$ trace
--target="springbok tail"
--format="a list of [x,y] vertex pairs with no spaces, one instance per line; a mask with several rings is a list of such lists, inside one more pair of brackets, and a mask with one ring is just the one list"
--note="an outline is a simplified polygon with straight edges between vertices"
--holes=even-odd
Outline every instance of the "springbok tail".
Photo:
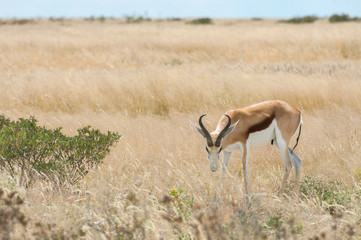
[[292,148],[288,148],[288,149],[290,160],[295,168],[297,170],[301,169],[302,163],[302,159],[292,150],[290,149]]
[[293,153],[293,151],[296,147],[298,144],[301,133],[302,125],[303,121],[302,123],[302,118],[300,115],[300,120],[299,131],[296,141],[296,143],[292,150]]

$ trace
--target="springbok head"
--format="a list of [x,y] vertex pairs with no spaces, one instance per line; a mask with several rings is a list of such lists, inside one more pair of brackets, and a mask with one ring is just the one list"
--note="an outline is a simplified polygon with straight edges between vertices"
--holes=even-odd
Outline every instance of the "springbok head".
[[202,136],[206,141],[206,150],[208,154],[208,158],[210,167],[210,170],[213,172],[217,171],[218,167],[218,162],[220,153],[222,150],[222,140],[230,133],[231,133],[238,122],[234,124],[231,127],[231,119],[227,114],[223,114],[228,118],[228,121],[226,125],[219,133],[214,132],[213,131],[211,135],[208,130],[205,127],[202,122],[202,118],[207,114],[203,114],[199,119],[199,124],[200,128],[196,126],[196,125],[192,123],[192,125]]

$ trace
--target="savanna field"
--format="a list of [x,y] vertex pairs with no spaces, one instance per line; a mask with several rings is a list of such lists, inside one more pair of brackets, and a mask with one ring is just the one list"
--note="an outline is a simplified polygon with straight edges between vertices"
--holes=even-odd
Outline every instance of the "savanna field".
[[[329,23],[325,18],[310,24],[285,24],[272,20],[216,20],[210,25],[185,24],[185,20],[176,21],[156,20],[127,24],[123,19],[113,19],[88,21],[80,19],[52,21],[43,19],[23,24],[0,24],[0,113],[13,121],[34,116],[38,125],[51,129],[62,127],[62,133],[72,137],[81,128],[89,125],[104,132],[110,131],[119,133],[122,137],[110,149],[102,164],[92,170],[78,183],[65,187],[57,187],[44,180],[36,181],[28,187],[21,186],[5,171],[0,172],[0,186],[4,192],[0,204],[0,210],[7,209],[6,198],[13,190],[22,199],[17,206],[27,219],[27,225],[12,219],[13,227],[9,229],[0,221],[2,232],[10,231],[10,239],[315,239],[361,239],[361,22]],[[283,100],[301,109],[303,121],[302,134],[295,152],[303,159],[300,202],[296,202],[292,191],[294,175],[292,170],[284,196],[278,198],[277,194],[283,175],[283,163],[279,151],[271,145],[251,149],[249,163],[249,179],[252,203],[249,208],[245,205],[240,152],[233,152],[224,184],[222,202],[216,203],[214,199],[221,172],[210,172],[203,138],[191,127],[190,122],[197,123],[200,114],[208,113],[203,122],[210,131],[214,130],[222,114],[228,110],[271,99]],[[296,144],[294,135],[290,146]]]

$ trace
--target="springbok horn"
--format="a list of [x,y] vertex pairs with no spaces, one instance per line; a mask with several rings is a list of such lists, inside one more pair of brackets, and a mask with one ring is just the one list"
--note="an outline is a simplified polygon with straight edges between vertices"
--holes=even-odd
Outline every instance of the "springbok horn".
[[211,138],[210,134],[203,124],[202,122],[202,118],[207,114],[202,114],[204,115],[200,116],[199,120],[199,124],[205,135],[207,139],[207,144],[209,147],[213,146],[212,138]]
[[219,147],[221,143],[221,141],[225,134],[229,128],[231,124],[231,119],[227,114],[223,114],[228,118],[228,122],[224,128],[219,134],[216,140],[215,145],[217,147]]

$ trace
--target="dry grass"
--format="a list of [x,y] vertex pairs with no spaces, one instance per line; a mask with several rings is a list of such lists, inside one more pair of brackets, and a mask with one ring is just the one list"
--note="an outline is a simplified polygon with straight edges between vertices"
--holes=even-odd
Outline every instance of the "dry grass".
[[[339,179],[350,189],[360,187],[361,176],[356,175],[361,168],[361,106],[360,102],[361,82],[361,31],[358,23],[330,24],[322,19],[311,25],[298,26],[278,24],[274,21],[219,20],[210,26],[193,26],[178,22],[147,22],[140,24],[124,24],[114,20],[103,23],[68,20],[61,23],[42,21],[30,25],[0,26],[0,108],[2,113],[13,119],[34,115],[40,123],[50,128],[63,127],[65,134],[75,134],[77,128],[88,125],[103,130],[118,131],[123,136],[100,169],[90,173],[84,182],[70,190],[58,192],[43,183],[29,190],[20,189],[2,173],[1,184],[6,190],[17,190],[26,198],[24,210],[33,223],[40,221],[55,223],[61,228],[82,227],[90,239],[102,238],[129,222],[127,228],[148,239],[188,237],[187,233],[197,234],[192,224],[198,224],[202,236],[206,237],[208,221],[211,230],[217,229],[213,220],[197,220],[200,213],[214,214],[219,221],[231,222],[237,219],[234,209],[245,211],[246,218],[263,226],[272,218],[280,216],[284,223],[292,219],[303,228],[297,238],[312,237],[326,231],[338,220],[338,229],[332,233],[347,237],[347,223],[358,228],[356,235],[361,237],[361,210],[358,199],[353,199],[340,220],[327,212],[322,203],[306,196],[299,205],[290,198],[280,199],[275,197],[282,176],[282,163],[278,152],[270,146],[253,149],[250,158],[250,185],[252,193],[267,193],[265,197],[259,197],[249,211],[242,203],[243,185],[240,169],[240,153],[233,153],[229,167],[230,175],[226,181],[224,203],[218,211],[212,208],[215,189],[218,183],[219,173],[210,173],[202,139],[189,125],[189,121],[196,122],[200,114],[208,113],[205,123],[212,129],[224,111],[268,99],[282,99],[300,108],[303,113],[304,127],[297,152],[304,160],[304,174],[326,180]],[[173,188],[182,188],[190,196],[194,197],[196,206],[188,223],[176,223],[163,218],[172,210],[160,201]],[[260,231],[256,226],[248,232],[251,239],[258,232],[274,237],[276,230]],[[239,220],[233,230],[245,233],[243,222]],[[222,238],[221,231],[215,231],[212,236]],[[29,236],[33,229],[30,224],[28,228]],[[139,230],[135,222],[141,222]]]

